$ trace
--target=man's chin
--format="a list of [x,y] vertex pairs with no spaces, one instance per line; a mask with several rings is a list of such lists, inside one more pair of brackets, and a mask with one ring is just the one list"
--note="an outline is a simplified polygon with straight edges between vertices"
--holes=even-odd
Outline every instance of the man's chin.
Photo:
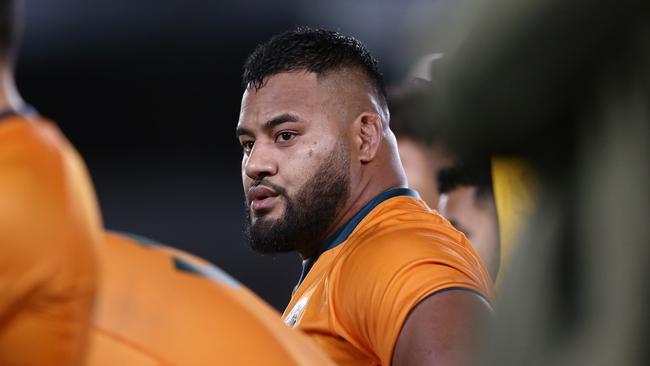
[[283,212],[279,208],[275,207],[270,209],[258,210],[257,211],[251,210],[251,216],[253,226],[259,222],[264,222],[270,224],[276,222],[283,216]]
[[253,250],[261,254],[268,254],[289,252],[294,250],[293,246],[285,235],[287,230],[279,220],[258,219],[251,223],[247,230],[246,239]]

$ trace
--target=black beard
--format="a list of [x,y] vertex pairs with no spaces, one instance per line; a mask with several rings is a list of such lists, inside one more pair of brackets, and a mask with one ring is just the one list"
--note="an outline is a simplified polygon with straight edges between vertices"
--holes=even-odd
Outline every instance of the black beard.
[[285,211],[284,216],[276,220],[265,219],[261,215],[253,225],[251,217],[250,201],[245,208],[246,216],[245,239],[253,250],[262,253],[276,253],[293,251],[299,248],[311,247],[313,249],[324,240],[327,231],[333,222],[339,210],[344,206],[349,194],[350,169],[350,160],[348,152],[343,144],[339,144],[322,163],[313,176],[300,189],[293,200],[282,188],[266,182],[254,182],[253,185],[263,184],[275,189],[281,199],[285,199]]

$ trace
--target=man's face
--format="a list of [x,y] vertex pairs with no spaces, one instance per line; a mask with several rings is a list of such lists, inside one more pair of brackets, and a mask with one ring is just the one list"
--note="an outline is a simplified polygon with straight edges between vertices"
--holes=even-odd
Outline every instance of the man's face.
[[496,277],[499,266],[500,251],[498,231],[498,222],[496,210],[493,200],[489,197],[476,198],[476,187],[472,186],[460,186],[447,193],[441,195],[438,207],[438,211],[449,220],[454,227],[465,234],[472,244],[481,258],[485,263],[494,280]]
[[336,100],[329,89],[313,73],[291,72],[271,76],[260,90],[250,88],[244,93],[237,130],[238,137],[243,149],[242,176],[248,222],[246,232],[249,243],[256,250],[262,252],[274,252],[296,250],[304,243],[324,240],[323,236],[335,218],[337,211],[345,202],[348,195],[350,158],[345,137],[345,124],[338,118]]

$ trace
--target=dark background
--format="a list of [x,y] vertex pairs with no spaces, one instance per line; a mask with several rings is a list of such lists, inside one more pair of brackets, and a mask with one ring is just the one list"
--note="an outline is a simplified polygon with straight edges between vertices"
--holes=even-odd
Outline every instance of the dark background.
[[240,149],[234,137],[241,95],[240,78],[241,65],[254,46],[277,32],[300,25],[335,29],[358,38],[374,52],[388,81],[393,82],[401,78],[414,56],[405,51],[410,35],[428,22],[421,11],[436,2],[424,1],[330,1],[314,2],[295,0],[272,1],[118,0],[26,0],[25,26],[17,68],[17,83],[23,97],[42,114],[56,121],[87,162],[98,193],[106,228],[137,233],[206,258],[231,274],[279,309],[283,308],[300,273],[300,260],[296,254],[261,257],[242,244],[243,202],[240,175]]

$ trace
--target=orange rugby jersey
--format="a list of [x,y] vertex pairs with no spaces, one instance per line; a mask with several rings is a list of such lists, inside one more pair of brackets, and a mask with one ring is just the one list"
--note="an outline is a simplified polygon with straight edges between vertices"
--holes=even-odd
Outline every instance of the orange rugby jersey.
[[283,324],[278,313],[253,294],[215,266],[188,254],[155,243],[144,238],[107,233],[101,285],[97,298],[98,306],[96,310],[90,344],[88,366],[177,365],[181,366],[224,365],[328,365],[332,362],[305,336]]
[[102,241],[100,216],[91,183],[84,165],[75,150],[52,123],[36,117],[27,118],[12,114],[0,119],[0,365],[82,365],[91,316],[96,280],[96,255]]
[[305,260],[302,277],[283,315],[285,322],[305,332],[339,365],[390,365],[394,348],[402,327],[410,311],[421,301],[433,294],[444,289],[459,288],[474,291],[491,301],[493,291],[490,276],[469,241],[438,214],[428,208],[415,191],[405,188],[399,188],[385,192],[370,202],[327,242],[323,246],[322,253],[313,260]]

